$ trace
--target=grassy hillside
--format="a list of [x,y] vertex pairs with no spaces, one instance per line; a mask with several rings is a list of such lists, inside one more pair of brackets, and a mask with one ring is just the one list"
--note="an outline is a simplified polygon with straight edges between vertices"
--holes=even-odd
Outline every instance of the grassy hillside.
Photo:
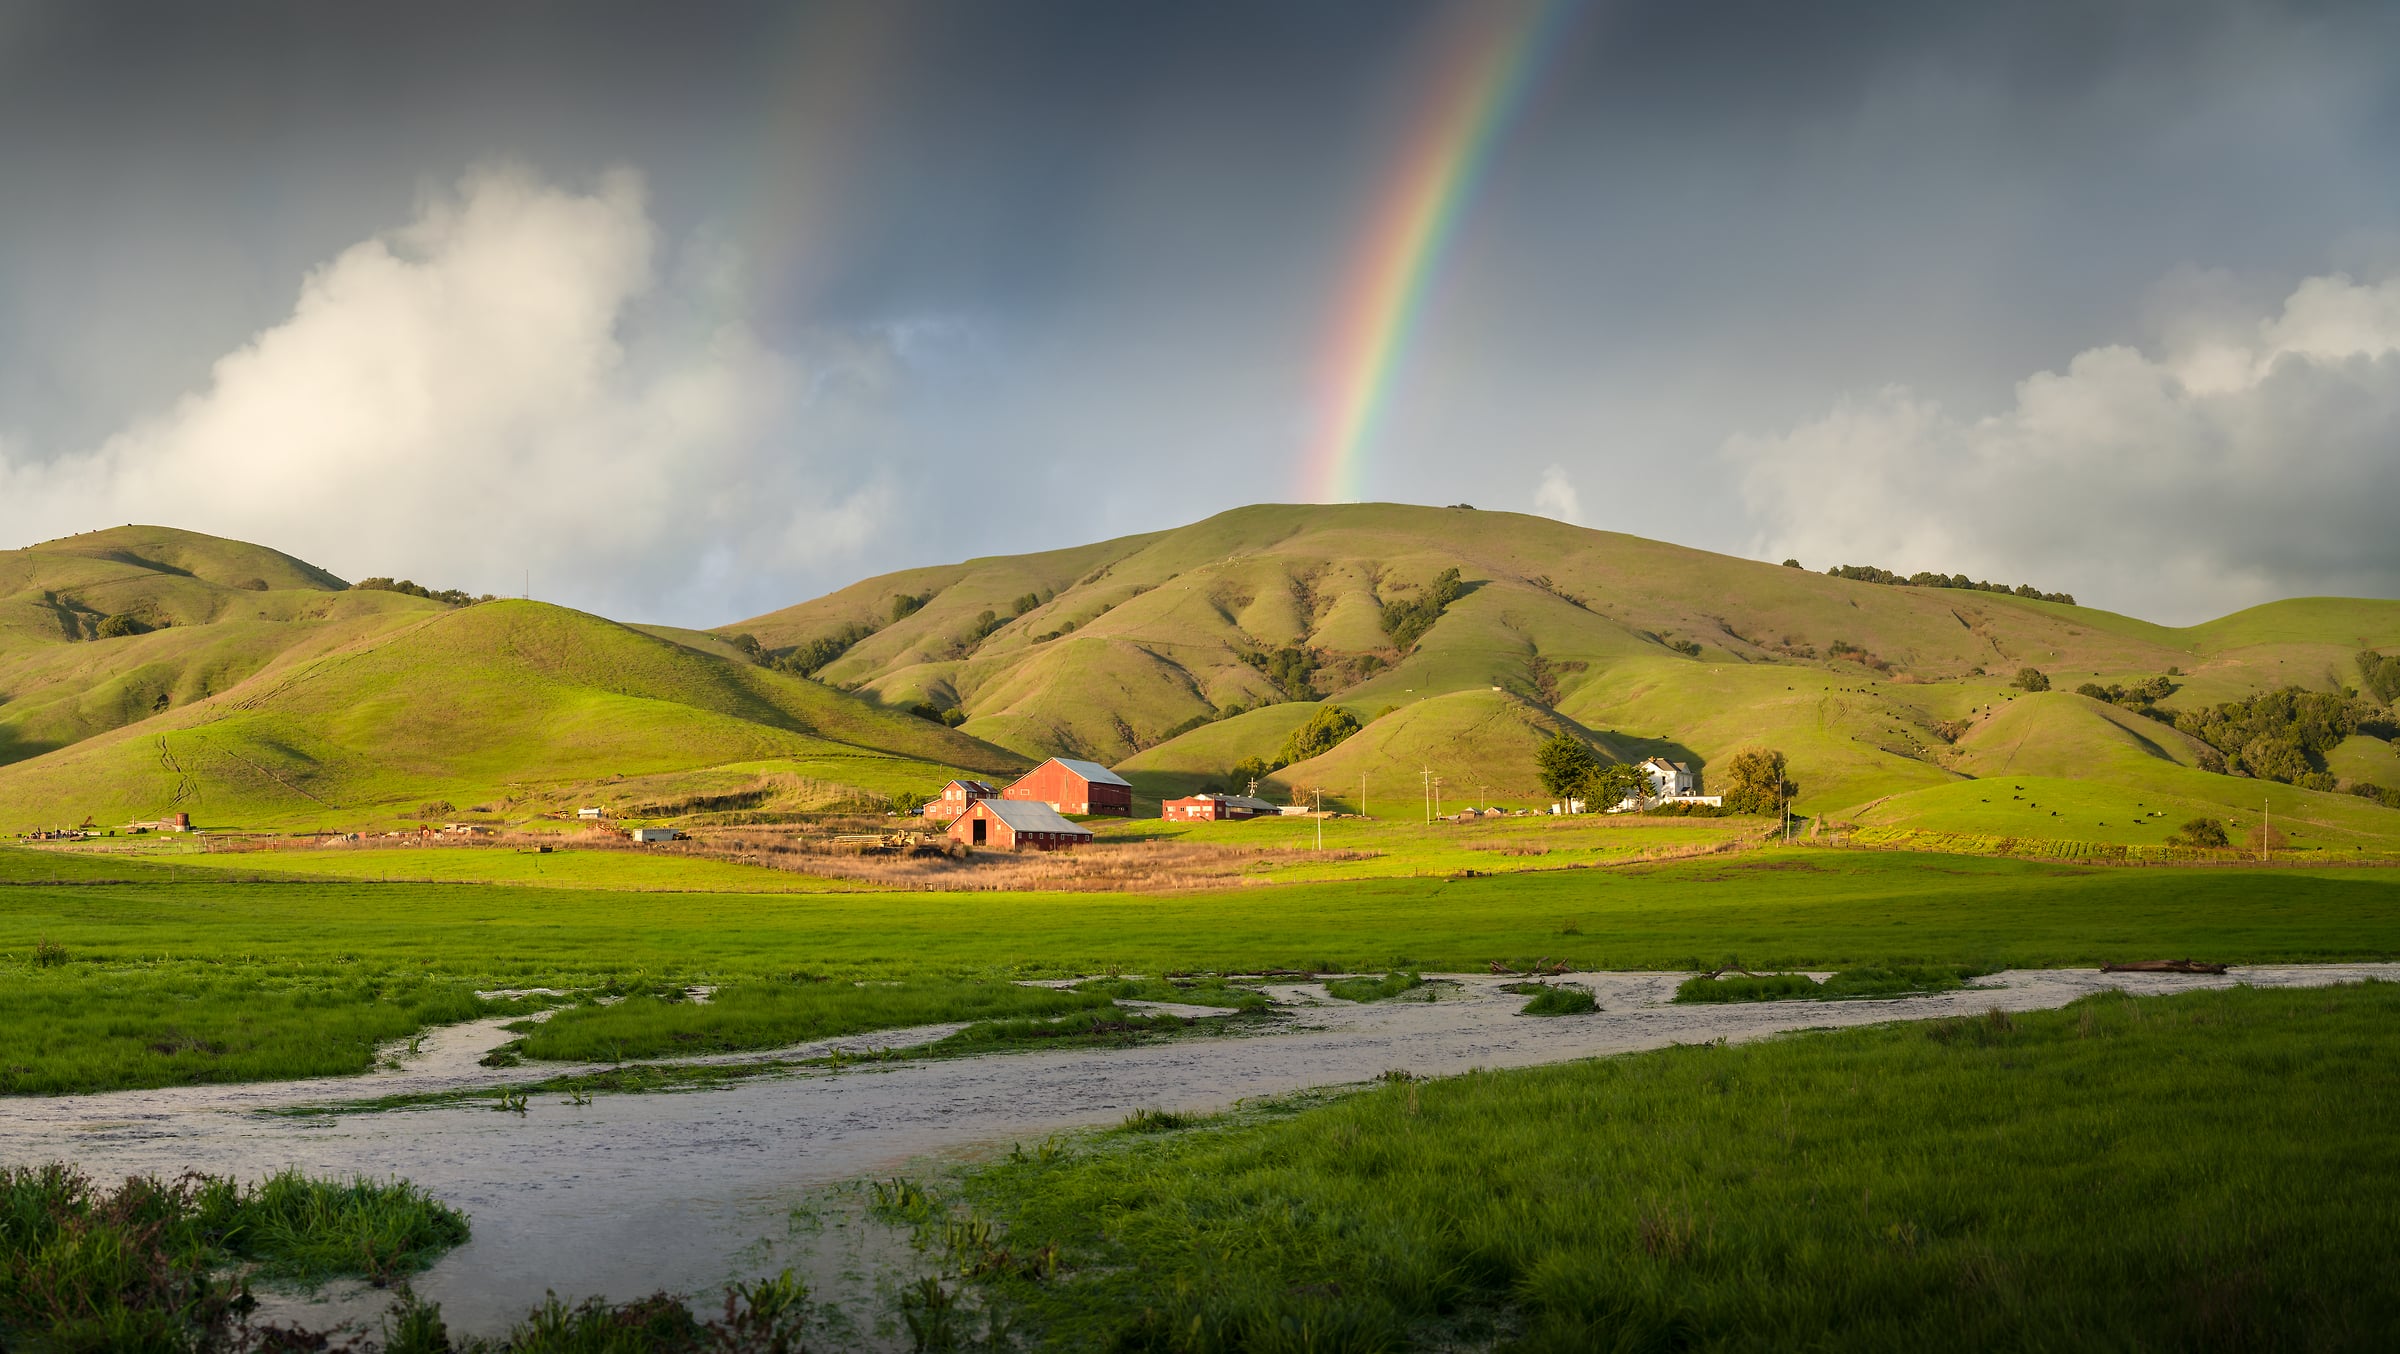
[[[1880,803],[2005,774],[2101,779],[2122,790],[2229,808],[2256,798],[2251,781],[2201,772],[2199,747],[2165,723],[2071,693],[2080,683],[2131,684],[2170,674],[2169,711],[2289,686],[2334,691],[2353,684],[2360,647],[2400,648],[2400,602],[2319,598],[2269,604],[2186,630],[2017,594],[1859,582],[1514,514],[1375,504],[1247,507],[1187,527],[1040,555],[981,560],[887,576],[723,630],[751,633],[774,654],[819,645],[822,680],[894,706],[922,701],[966,715],[962,729],[1030,757],[1064,752],[1121,764],[1146,795],[1230,784],[1234,762],[1273,757],[1318,701],[1341,704],[1367,726],[1349,745],[1269,777],[1266,794],[1323,786],[1330,802],[1354,808],[1363,774],[1368,803],[1418,805],[1424,773],[1445,778],[1449,799],[1545,804],[1530,753],[1553,729],[1574,728],[1612,756],[1666,755],[1702,768],[1754,743],[1786,751],[1807,813],[1855,816]],[[1461,592],[1411,645],[1383,625],[1387,608],[1420,600],[1444,569],[1457,569]],[[2360,802],[2326,810],[2368,837],[2400,843],[2400,814]],[[2331,767],[2349,781],[2392,764],[2388,743],[2346,745]],[[2035,698],[2009,685],[2020,667],[2041,669],[2055,689]],[[1292,681],[1292,649],[1313,669]]]
[[205,823],[246,825],[351,824],[408,813],[427,801],[551,808],[586,798],[673,800],[679,792],[807,797],[839,786],[882,792],[941,781],[955,766],[997,772],[1012,764],[1009,756],[927,721],[877,708],[821,686],[559,607],[507,600],[454,610],[438,608],[335,649],[269,667],[224,691],[0,771],[0,823],[125,822],[185,809]]

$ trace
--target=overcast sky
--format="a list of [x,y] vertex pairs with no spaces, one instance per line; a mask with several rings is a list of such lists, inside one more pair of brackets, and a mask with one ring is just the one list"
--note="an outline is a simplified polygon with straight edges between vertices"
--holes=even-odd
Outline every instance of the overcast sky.
[[[1347,280],[1454,53],[1526,19],[1523,5],[1009,3],[184,6],[0,1],[0,545],[141,519],[263,540],[342,573],[545,596],[625,618],[716,625],[896,567],[1079,543],[1301,495]],[[1524,510],[1760,558],[1973,572],[2179,623],[2292,593],[2400,594],[2400,7],[2388,4],[1591,4],[1544,28],[1539,77],[1497,139],[1436,268],[1363,463],[1367,497]]]

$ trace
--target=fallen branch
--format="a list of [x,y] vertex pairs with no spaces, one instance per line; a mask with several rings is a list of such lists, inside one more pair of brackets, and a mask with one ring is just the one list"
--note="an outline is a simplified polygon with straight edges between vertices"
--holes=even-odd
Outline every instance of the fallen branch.
[[1738,968],[1720,968],[1699,975],[1704,979],[1714,980],[1730,974],[1751,978],[1761,978],[1779,976],[1785,976],[1780,974],[1760,973]]
[[1523,977],[1554,976],[1564,975],[1572,970],[1570,964],[1566,960],[1550,961],[1544,957],[1536,960],[1530,967],[1520,971],[1501,961],[1493,960],[1488,963],[1489,972],[1496,976]]
[[2122,964],[2103,964],[2100,971],[2104,973],[2119,972],[2144,972],[2213,975],[2224,975],[2228,970],[2228,965],[2219,963],[2215,964],[2187,959],[2141,961]]

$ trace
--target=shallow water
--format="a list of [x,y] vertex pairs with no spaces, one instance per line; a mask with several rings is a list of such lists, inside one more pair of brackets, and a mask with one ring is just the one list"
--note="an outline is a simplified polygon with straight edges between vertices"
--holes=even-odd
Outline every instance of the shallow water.
[[[1669,1006],[1680,973],[1573,974],[1599,997],[1597,1015],[1521,1018],[1524,997],[1498,991],[1505,978],[1460,974],[1428,989],[1434,999],[1355,1004],[1328,999],[1319,984],[1269,984],[1283,1020],[1265,1034],[1167,1041],[1133,1048],[1052,1050],[783,1073],[707,1091],[600,1096],[585,1108],[542,1094],[522,1116],[479,1105],[292,1118],[257,1111],[409,1091],[497,1085],[558,1075],[558,1065],[486,1070],[474,1059],[508,1036],[492,1021],[437,1032],[403,1070],[350,1079],[0,1100],[0,1162],[73,1160],[98,1177],[193,1170],[252,1177],[292,1165],[313,1173],[401,1175],[472,1215],[474,1238],[418,1278],[417,1291],[442,1305],[455,1330],[497,1333],[545,1295],[631,1298],[662,1289],[702,1292],[792,1265],[869,1325],[879,1274],[906,1261],[906,1249],[826,1188],[900,1170],[918,1157],[970,1158],[1065,1129],[1114,1124],[1139,1107],[1210,1112],[1247,1098],[1370,1079],[1391,1068],[1435,1075],[1797,1030],[2059,1005],[2106,988],[2146,994],[2235,985],[2298,986],[2400,978],[2400,963],[2244,968],[2222,977],[2055,970],[2004,972],[1967,991],[1894,1000]],[[277,1303],[274,1315],[317,1321],[380,1311],[381,1297],[340,1290],[313,1305]],[[957,1027],[948,1025],[811,1044],[790,1054],[922,1044]]]

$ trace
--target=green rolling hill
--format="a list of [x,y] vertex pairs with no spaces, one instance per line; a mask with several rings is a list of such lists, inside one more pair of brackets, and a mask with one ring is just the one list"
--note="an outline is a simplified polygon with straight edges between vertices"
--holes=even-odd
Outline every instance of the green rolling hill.
[[[1532,749],[1564,727],[1618,758],[1663,754],[1705,767],[1750,744],[1788,753],[1806,812],[1895,827],[1977,819],[1939,807],[1988,798],[1959,790],[1995,775],[2034,776],[2104,786],[2070,835],[2132,841],[2164,838],[2131,830],[2137,796],[2234,817],[2260,806],[2262,782],[2203,771],[2200,745],[2168,724],[2072,692],[2081,683],[2132,685],[2173,672],[2167,711],[2293,686],[2334,691],[2355,684],[2361,647],[2400,648],[2400,601],[2314,598],[2271,604],[2180,630],[2073,604],[1986,591],[1859,582],[1515,514],[1377,504],[1245,507],[1187,527],[1066,550],[904,571],[727,627],[790,659],[826,658],[817,678],[895,707],[924,703],[965,716],[961,729],[1030,758],[1062,752],[1118,764],[1147,796],[1234,785],[1235,762],[1274,756],[1321,701],[1341,704],[1366,725],[1351,741],[1267,778],[1270,794],[1321,787],[1330,803],[1396,806],[1417,807],[1424,774],[1443,777],[1448,801],[1545,802],[1533,775]],[[2296,824],[2321,823],[2328,840],[2400,844],[2400,813],[2352,796],[2276,786]],[[1446,569],[1457,569],[1461,592],[1412,646],[1384,627],[1385,607],[1421,599]],[[2327,760],[2347,780],[2392,765],[2388,742],[2355,738]],[[2020,667],[2042,669],[2056,689],[2032,696],[2008,684]],[[1997,810],[1981,815],[1995,833],[2025,828]]]
[[[16,588],[0,653],[0,820],[12,829],[85,820],[114,825],[185,810],[204,823],[247,826],[359,826],[389,821],[433,803],[523,812],[603,800],[627,809],[709,799],[808,806],[935,785],[960,769],[999,775],[1021,759],[930,722],[762,666],[712,635],[629,627],[543,603],[498,601],[460,608],[387,591],[348,591],[340,580],[276,552],[180,533],[132,527],[0,555],[0,577]],[[152,629],[104,635],[106,618],[122,614]]]
[[[1264,776],[1264,794],[1321,792],[1333,807],[1415,813],[1428,778],[1441,778],[1445,803],[1543,804],[1533,753],[1563,731],[1622,761],[1658,754],[1708,769],[1751,744],[1786,752],[1807,814],[1887,834],[2151,842],[2201,813],[2244,827],[2264,812],[2313,843],[2400,848],[2400,812],[2360,797],[2224,774],[2224,757],[2169,723],[2072,689],[2165,681],[2167,714],[2290,687],[2339,692],[2356,685],[2359,649],[2400,650],[2400,602],[2317,598],[2274,603],[2183,629],[2011,593],[1856,581],[1513,514],[1389,505],[1265,506],[1166,531],[1048,552],[903,571],[713,632],[631,626],[529,601],[464,606],[360,588],[270,549],[160,528],[122,527],[0,554],[0,825],[136,821],[184,808],[205,822],[262,826],[370,826],[441,804],[519,814],[597,800],[666,813],[705,806],[801,809],[927,788],[954,773],[996,776],[1053,753],[1119,766],[1150,799],[1241,784],[1244,761],[1278,762],[1292,733],[1330,703],[1364,726],[1344,742]],[[2400,786],[2400,755],[2382,733],[2359,733],[2315,755],[2321,779]],[[2009,684],[2023,666],[2046,672],[2054,689],[2030,694]]]

